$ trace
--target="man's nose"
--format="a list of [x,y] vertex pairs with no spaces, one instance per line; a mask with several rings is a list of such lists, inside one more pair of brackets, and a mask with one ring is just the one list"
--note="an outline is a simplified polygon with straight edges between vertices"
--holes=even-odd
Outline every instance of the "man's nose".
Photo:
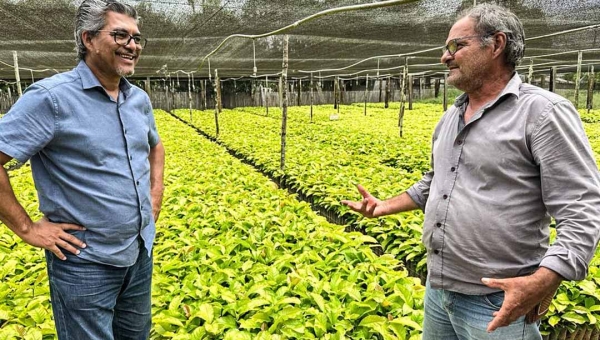
[[447,64],[447,61],[453,58],[453,57],[448,50],[444,50],[440,60],[441,60],[441,63],[446,64]]

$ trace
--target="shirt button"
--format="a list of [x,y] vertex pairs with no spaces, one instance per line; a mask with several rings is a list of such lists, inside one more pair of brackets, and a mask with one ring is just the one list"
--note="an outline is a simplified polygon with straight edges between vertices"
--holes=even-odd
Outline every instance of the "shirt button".
[[136,181],[136,185],[139,186],[140,184],[140,182],[138,181]]
[[436,223],[437,228],[438,227],[441,227],[442,225],[442,224],[438,222],[439,223]]
[[434,250],[434,254],[437,254],[435,255],[439,254],[439,250]]
[[455,167],[451,167],[450,171],[453,172],[456,170]]
[[127,129],[124,129],[124,133],[126,134],[127,133]]
[[448,198],[448,195],[443,195],[443,198],[444,200]]
[[132,156],[129,156],[129,159],[132,160]]

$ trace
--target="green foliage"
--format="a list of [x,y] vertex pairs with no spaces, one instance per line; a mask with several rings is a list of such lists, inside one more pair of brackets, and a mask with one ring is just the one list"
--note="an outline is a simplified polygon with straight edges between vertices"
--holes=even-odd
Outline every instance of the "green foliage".
[[[339,120],[329,121],[329,115],[335,112],[331,107],[320,106],[313,109],[313,124],[309,119],[309,107],[289,107],[285,183],[307,196],[318,206],[332,210],[354,222],[358,229],[364,230],[381,244],[385,252],[412,263],[424,271],[426,262],[425,250],[420,240],[423,216],[419,213],[405,213],[378,219],[359,219],[339,204],[340,199],[360,198],[353,185],[360,182],[376,196],[383,198],[394,196],[406,189],[428,169],[430,148],[429,141],[433,128],[441,114],[441,106],[416,103],[413,111],[406,111],[404,121],[404,137],[399,139],[397,124],[398,105],[384,111],[379,104],[369,104],[367,117],[362,105],[342,106]],[[221,132],[217,140],[257,164],[265,172],[282,177],[279,170],[280,130],[281,112],[277,109],[271,109],[267,118],[262,108],[244,108],[235,110],[225,110],[220,116]],[[583,325],[597,327],[600,291],[598,291],[600,255],[596,254],[590,268],[590,273],[584,282],[564,282],[541,327],[543,333],[548,334],[554,329],[571,329]],[[600,110],[590,111],[580,110],[585,129],[597,159],[600,160]],[[192,111],[192,123],[201,130],[214,136],[214,117],[211,112]],[[189,120],[189,110],[176,110],[174,114]],[[369,318],[369,324],[378,325],[377,318]]]

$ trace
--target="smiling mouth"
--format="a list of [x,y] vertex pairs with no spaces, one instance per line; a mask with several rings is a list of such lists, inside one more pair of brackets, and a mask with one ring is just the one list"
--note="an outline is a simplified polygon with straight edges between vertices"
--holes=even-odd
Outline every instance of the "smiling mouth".
[[131,60],[133,60],[137,58],[137,56],[130,54],[117,53],[118,56],[124,59]]

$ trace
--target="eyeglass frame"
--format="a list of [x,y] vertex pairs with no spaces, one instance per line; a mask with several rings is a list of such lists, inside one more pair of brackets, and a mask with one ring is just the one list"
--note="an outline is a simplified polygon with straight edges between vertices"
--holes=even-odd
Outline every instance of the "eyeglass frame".
[[[474,35],[461,37],[452,39],[442,47],[442,53],[444,54],[447,52],[451,55],[449,56],[453,56],[463,47],[459,48],[458,41],[462,40],[466,40],[476,38],[486,38],[495,34],[497,32],[493,32],[491,33],[487,33],[483,35]],[[457,46],[455,51],[453,53],[450,49],[449,46],[452,42]]]
[[[132,39],[136,45],[136,46],[140,46],[143,50],[144,49],[146,45],[148,40],[140,35],[132,35],[125,31],[121,30],[96,30],[96,32],[107,32],[112,36],[114,40],[117,45],[125,47],[126,46],[128,46]],[[128,35],[129,37],[126,43],[124,44],[117,42],[117,35],[119,34]],[[139,39],[139,42],[136,41],[136,39]]]

